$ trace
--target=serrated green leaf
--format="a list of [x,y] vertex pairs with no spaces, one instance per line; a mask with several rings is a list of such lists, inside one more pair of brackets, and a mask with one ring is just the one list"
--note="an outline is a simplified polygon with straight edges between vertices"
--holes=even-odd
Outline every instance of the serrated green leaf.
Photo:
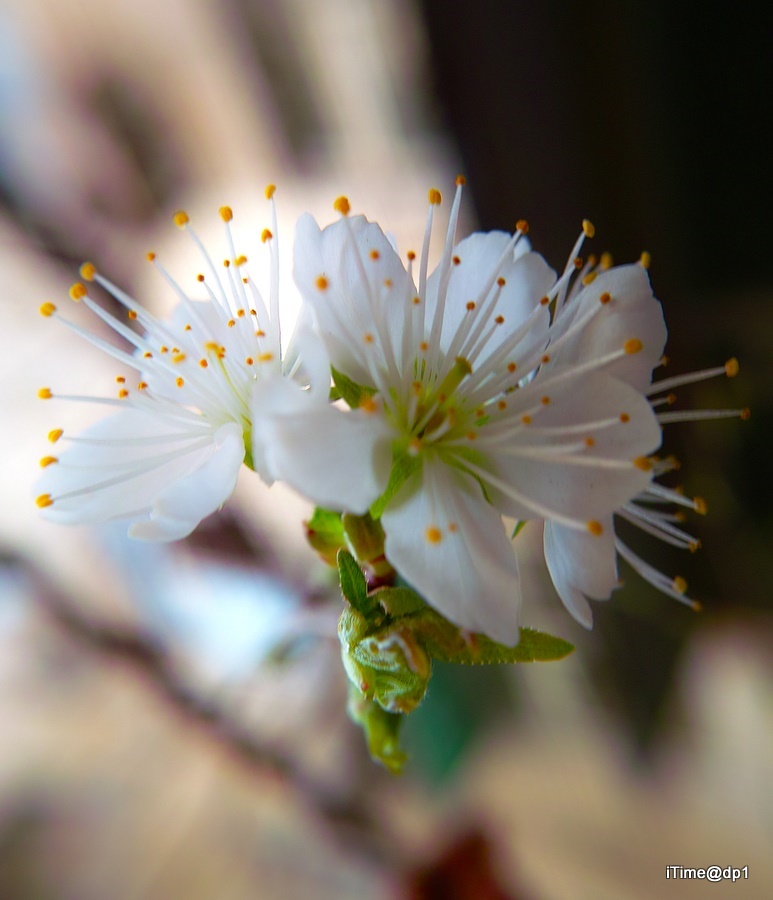
[[392,468],[387,486],[383,494],[370,506],[370,514],[373,519],[379,519],[387,505],[403,485],[410,477],[421,469],[422,461],[420,456],[413,456],[404,449],[393,453]]
[[416,622],[411,626],[420,637],[429,656],[440,661],[470,665],[506,664],[558,660],[570,654],[574,649],[573,645],[562,639],[528,628],[521,629],[519,644],[515,647],[507,647],[483,635],[462,632],[434,611],[428,609],[410,618]]
[[376,600],[390,617],[397,617],[414,614],[424,609],[427,605],[417,592],[407,587],[384,587],[378,589],[371,594],[372,599]]
[[348,551],[342,549],[338,552],[337,559],[341,589],[343,596],[358,613],[367,618],[371,617],[374,612],[378,610],[378,602],[368,597],[366,580],[360,565]]
[[334,389],[338,391],[339,396],[353,409],[357,408],[365,397],[371,396],[375,392],[375,388],[358,384],[347,376],[340,372],[334,367],[332,367],[332,374],[334,385]]

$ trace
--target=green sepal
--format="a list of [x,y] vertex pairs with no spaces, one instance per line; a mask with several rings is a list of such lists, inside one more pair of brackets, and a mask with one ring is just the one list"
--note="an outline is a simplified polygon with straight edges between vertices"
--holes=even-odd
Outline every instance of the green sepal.
[[368,621],[379,609],[378,602],[367,594],[367,583],[362,569],[351,553],[341,548],[337,555],[337,561],[341,590],[344,597],[353,608]]
[[331,367],[334,385],[333,390],[338,391],[338,396],[343,399],[352,409],[358,408],[364,398],[371,396],[375,393],[375,388],[359,384],[349,378],[334,367]]
[[409,478],[420,470],[422,465],[422,457],[409,454],[406,449],[393,452],[392,468],[387,486],[384,492],[370,507],[370,514],[372,518],[378,520],[389,502]]
[[346,546],[346,541],[340,513],[318,507],[316,507],[311,518],[304,523],[306,530],[307,541],[326,563],[332,566],[336,566],[336,558],[338,550]]
[[400,750],[399,739],[399,730],[404,717],[400,714],[387,712],[376,703],[361,694],[354,686],[349,684],[347,710],[350,717],[355,723],[361,726],[365,734],[370,755],[373,760],[382,764],[393,774],[399,774],[407,760],[406,754]]

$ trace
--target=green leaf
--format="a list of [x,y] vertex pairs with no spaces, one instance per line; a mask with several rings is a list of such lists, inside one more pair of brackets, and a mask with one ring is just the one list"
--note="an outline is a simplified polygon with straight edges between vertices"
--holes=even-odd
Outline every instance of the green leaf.
[[422,461],[420,456],[413,456],[405,450],[393,452],[392,467],[388,484],[383,494],[370,506],[370,514],[373,519],[379,519],[388,503],[408,479],[421,469]]
[[337,559],[341,589],[344,598],[365,618],[370,618],[378,608],[378,603],[368,596],[366,579],[360,565],[348,551],[342,549],[338,552]]
[[333,367],[332,368],[332,373],[334,384],[334,389],[337,390],[339,396],[353,409],[357,408],[365,397],[371,396],[375,392],[375,388],[368,386],[360,385]]
[[417,592],[407,587],[384,587],[378,589],[371,594],[372,599],[376,600],[390,617],[399,617],[416,613],[424,609],[427,605]]
[[507,647],[481,634],[465,633],[429,608],[411,617],[413,629],[420,637],[428,654],[435,660],[470,665],[506,664],[558,660],[570,654],[574,649],[573,645],[562,639],[528,628],[521,629],[519,644],[515,647]]

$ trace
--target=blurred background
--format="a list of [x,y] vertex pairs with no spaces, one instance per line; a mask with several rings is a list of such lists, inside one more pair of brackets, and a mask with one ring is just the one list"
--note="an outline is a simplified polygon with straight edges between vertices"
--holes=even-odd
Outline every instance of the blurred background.
[[[628,4],[435,0],[165,0],[5,0],[0,3],[0,287],[5,343],[0,368],[0,898],[47,900],[262,898],[631,898],[772,896],[773,738],[770,426],[773,371],[769,144],[764,136],[773,101],[771,8],[757,2],[742,17],[712,4]],[[35,399],[41,384],[100,394],[115,377],[114,364],[36,312],[44,300],[62,301],[86,258],[148,306],[163,312],[173,301],[144,257],[152,248],[185,285],[196,275],[193,251],[170,218],[182,206],[210,244],[220,204],[232,204],[247,248],[267,223],[262,187],[275,181],[285,255],[302,210],[328,222],[338,193],[395,234],[402,248],[419,244],[429,186],[450,192],[457,171],[468,177],[464,227],[507,228],[526,217],[534,247],[560,268],[586,215],[597,225],[596,245],[622,263],[652,252],[651,278],[670,327],[668,375],[740,359],[741,375],[680,390],[684,407],[752,407],[751,420],[684,424],[667,428],[666,448],[681,458],[684,490],[707,498],[710,515],[690,523],[704,550],[687,558],[642,541],[636,547],[665,571],[684,574],[705,610],[696,616],[622,570],[626,588],[595,608],[596,628],[587,634],[564,613],[537,561],[540,534],[521,534],[528,601],[525,622],[576,642],[577,651],[562,663],[505,670],[436,669],[427,701],[405,727],[411,764],[399,780],[374,767],[344,709],[345,688],[334,631],[340,604],[328,572],[305,545],[301,521],[310,511],[297,497],[244,471],[235,499],[187,540],[167,547],[130,543],[122,526],[68,529],[40,522],[30,498],[49,429],[85,423],[91,411]],[[735,885],[666,880],[666,865],[701,866],[748,866],[749,880]],[[285,256],[287,303],[295,303]]]

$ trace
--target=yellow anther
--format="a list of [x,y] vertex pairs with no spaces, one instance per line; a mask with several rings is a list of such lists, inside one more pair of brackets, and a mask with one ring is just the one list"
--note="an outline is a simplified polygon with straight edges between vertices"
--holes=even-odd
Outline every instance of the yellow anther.
[[442,540],[442,532],[437,526],[431,526],[425,529],[425,537],[428,543],[435,544],[439,544]]
[[455,182],[456,186],[462,186],[466,185],[467,181],[465,176],[460,174],[456,177]]
[[516,222],[516,230],[524,235],[528,233],[529,229],[529,225],[528,221],[524,219],[521,219]]
[[115,381],[119,384],[124,384],[126,380],[124,376],[116,376]]
[[503,324],[505,320],[503,315],[498,315],[494,320],[497,325],[499,325]]
[[156,257],[156,253],[151,251],[146,254],[146,258],[148,262],[152,262],[155,261]]
[[264,193],[267,200],[271,200],[273,197],[277,187],[273,184],[269,184],[265,189]]
[[58,462],[58,458],[53,456],[46,456],[40,459],[40,466],[44,468],[50,465]]
[[127,389],[123,388],[119,390],[118,395],[119,399],[124,399],[129,396],[129,392]]
[[83,284],[78,282],[72,285],[69,291],[70,298],[77,302],[87,295],[87,290]]
[[407,253],[407,257],[408,261],[414,261],[416,258],[416,254],[414,251],[410,250]]
[[500,411],[504,411],[507,407],[507,402],[503,400],[499,400],[497,403],[497,407]]
[[320,275],[316,280],[315,284],[318,290],[323,291],[327,290],[329,284],[328,280],[324,275]]
[[635,354],[639,352],[643,349],[643,344],[641,340],[634,338],[626,341],[623,347],[625,353],[630,355]]
[[186,358],[186,354],[182,353],[178,353],[172,357],[172,362],[175,363],[179,363],[183,362]]
[[274,354],[270,352],[259,354],[258,358],[258,362],[268,362],[274,359]]
[[550,404],[552,399],[548,396],[543,396],[541,399],[541,404],[546,406]]
[[192,326],[190,324],[186,324],[184,327],[184,331],[190,331],[192,330]]
[[595,234],[595,228],[592,222],[587,219],[582,219],[582,227],[585,237],[589,238],[593,238]]
[[668,366],[670,361],[668,356],[664,354],[661,357],[660,361],[660,365],[664,367]]
[[227,223],[233,220],[233,212],[231,206],[221,206],[219,209],[219,214],[222,220]]
[[629,423],[630,421],[630,415],[624,412],[620,414],[619,418],[622,423]]
[[649,458],[642,456],[633,459],[633,465],[643,471],[651,471],[653,467],[653,462]]
[[379,259],[380,258],[380,254],[378,250],[374,248],[369,253],[369,255],[370,259],[375,261]]
[[349,214],[351,207],[348,199],[346,196],[342,195],[335,199],[333,206],[335,210],[345,217]]
[[688,588],[686,580],[681,576],[676,576],[673,580],[672,585],[673,589],[680,594],[685,594]]
[[208,366],[208,361],[204,358],[203,358],[199,360],[199,366],[203,368],[207,368]]
[[539,301],[541,306],[547,306],[551,302],[549,297],[547,296],[543,296]]
[[575,268],[575,269],[579,270],[583,268],[584,263],[583,258],[579,256],[574,259],[573,264]]
[[583,277],[582,282],[583,285],[586,286],[590,285],[597,277],[597,272],[593,271],[588,273],[587,275]]
[[372,396],[368,396],[361,401],[358,408],[362,410],[368,414],[372,414],[376,412],[378,408],[378,404],[377,403]]
[[230,259],[224,259],[223,262],[223,266],[226,268],[230,268],[231,263]]
[[750,408],[746,407],[740,411],[740,418],[745,421],[750,419],[751,415]]
[[184,385],[184,380],[181,376],[176,379],[176,386],[181,389]]
[[197,281],[201,283],[205,281],[205,277],[204,274],[199,273],[196,277]]
[[473,441],[477,439],[477,434],[476,432],[471,430],[471,431],[466,432],[465,438],[466,437],[469,441]]
[[590,436],[589,436],[584,439],[585,446],[589,447],[593,447],[596,443],[594,438]]
[[52,443],[55,443],[62,437],[63,433],[63,429],[54,429],[49,432],[47,436],[48,440]]
[[608,252],[602,252],[599,265],[602,271],[605,271],[612,267],[614,263],[612,255]]
[[521,422],[525,425],[529,425],[532,421],[531,417],[527,414],[526,414],[521,417]]
[[703,610],[703,606],[700,602],[696,600],[692,600],[690,604],[691,608],[696,612],[700,612]]
[[95,266],[90,262],[86,262],[81,265],[80,270],[80,274],[83,279],[89,281],[93,281],[96,275],[97,271]]
[[251,366],[255,363],[253,357],[249,356],[245,358],[245,362],[247,366]]
[[148,387],[148,383],[144,381],[139,381],[137,385],[137,389],[141,391],[146,390]]
[[431,205],[440,205],[442,202],[442,196],[439,190],[433,188],[428,191],[428,200]]
[[612,300],[611,295],[607,292],[603,292],[599,297],[599,302],[603,305],[607,304]]
[[387,278],[388,279],[384,279],[383,284],[386,288],[390,288],[393,286],[393,282],[391,279]]
[[233,319],[229,319],[226,325],[230,328],[234,327],[236,325],[236,321]]
[[603,532],[603,527],[601,523],[596,520],[591,520],[587,522],[587,528],[590,533],[594,536],[600,536]]
[[476,305],[474,301],[468,301],[466,304],[466,309],[469,311],[473,311],[476,307]]
[[374,342],[374,338],[372,334],[368,332],[364,334],[363,338],[364,342],[368,344],[372,344]]
[[738,375],[740,368],[737,358],[730,358],[725,364],[725,371],[727,376],[732,378]]
[[49,302],[45,302],[39,307],[39,311],[42,316],[49,317],[53,315],[56,311],[57,307],[53,303]]
[[550,361],[550,355],[548,354],[544,354],[541,358],[541,363],[544,364],[548,364]]
[[136,310],[131,309],[127,311],[127,318],[133,321],[137,319],[138,318],[138,314]]
[[706,515],[708,512],[708,506],[705,500],[701,497],[695,497],[693,501],[693,507],[696,512],[701,515]]
[[702,544],[700,540],[695,540],[689,543],[689,550],[692,554],[696,552],[702,548]]
[[452,263],[456,266],[460,265],[461,263],[461,259],[458,255],[454,255],[452,258]]
[[152,358],[152,356],[153,356],[151,351],[145,351],[143,354],[143,358]]
[[245,309],[241,308],[237,310],[237,317],[239,318],[243,318],[247,315]]
[[507,371],[512,374],[512,373],[516,371],[518,365],[514,362],[509,362],[507,365]]
[[264,228],[261,234],[261,239],[262,243],[265,243],[273,238],[273,235],[269,228]]
[[169,348],[167,346],[163,345],[159,348],[162,354],[165,354],[169,352]]
[[242,254],[234,259],[234,264],[237,268],[243,265],[249,260],[246,256]]
[[426,341],[422,341],[419,345],[419,348],[422,352],[426,352],[428,349],[428,344]]
[[646,269],[650,268],[651,262],[651,254],[644,250],[641,254],[639,262],[642,267]]
[[185,211],[181,210],[174,214],[173,219],[174,224],[181,228],[185,226],[189,221],[189,216]]
[[44,508],[52,505],[53,501],[50,494],[46,493],[41,495],[36,498],[36,505],[40,508]]
[[45,387],[38,390],[37,395],[39,399],[45,399],[43,400],[52,399],[53,395],[49,387]]
[[418,296],[414,296],[412,301],[414,306],[420,305],[422,299]]

